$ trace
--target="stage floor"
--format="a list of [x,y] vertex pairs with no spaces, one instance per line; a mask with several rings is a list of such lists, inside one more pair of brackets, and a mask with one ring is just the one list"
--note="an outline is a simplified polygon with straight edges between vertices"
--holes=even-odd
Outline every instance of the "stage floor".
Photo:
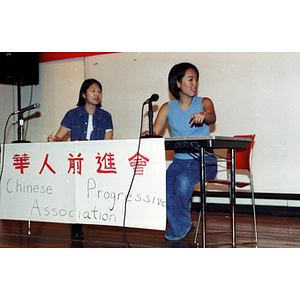
[[[0,220],[0,247],[3,248],[127,248],[130,246],[132,248],[196,248],[194,241],[195,231],[180,241],[173,242],[165,240],[164,231],[140,229],[126,228],[126,240],[123,227],[89,225],[83,225],[84,236],[84,240],[80,241],[70,239],[70,225],[60,223],[30,222],[30,236],[28,233],[28,222],[24,221],[4,220]],[[257,216],[258,236],[258,243],[254,245],[254,234],[252,217],[245,215],[236,215],[236,236],[237,248],[290,248],[300,247],[300,218],[285,217]],[[213,248],[218,247],[231,247],[231,220],[229,215],[222,213],[207,213],[207,247]],[[197,216],[193,214],[192,219],[196,226]],[[201,243],[201,232],[197,240]]]

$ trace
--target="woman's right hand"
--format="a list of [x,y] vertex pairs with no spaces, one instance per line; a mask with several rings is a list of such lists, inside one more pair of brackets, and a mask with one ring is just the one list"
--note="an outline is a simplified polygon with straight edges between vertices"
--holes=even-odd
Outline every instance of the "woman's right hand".
[[144,137],[142,136],[147,136],[151,133],[147,130],[143,131],[145,132],[142,132],[141,136]]
[[50,142],[55,142],[59,141],[59,138],[57,136],[53,136],[53,134],[51,134],[47,137],[47,141]]

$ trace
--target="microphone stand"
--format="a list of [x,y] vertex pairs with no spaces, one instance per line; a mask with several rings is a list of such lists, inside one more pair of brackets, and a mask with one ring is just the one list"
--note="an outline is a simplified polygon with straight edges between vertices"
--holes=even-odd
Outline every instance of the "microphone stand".
[[154,135],[153,132],[153,110],[152,101],[150,101],[148,102],[149,106],[148,116],[149,120],[149,135],[144,136],[141,138],[160,138],[162,137],[158,135]]
[[153,109],[152,102],[149,102],[149,109],[148,113],[149,123],[149,131],[150,135],[153,135]]
[[[23,117],[23,113],[19,113],[18,116],[18,140],[14,141],[11,142],[14,143],[30,143],[30,141],[23,140],[23,126],[24,122]],[[21,85],[22,84],[18,83],[18,110],[21,110]]]

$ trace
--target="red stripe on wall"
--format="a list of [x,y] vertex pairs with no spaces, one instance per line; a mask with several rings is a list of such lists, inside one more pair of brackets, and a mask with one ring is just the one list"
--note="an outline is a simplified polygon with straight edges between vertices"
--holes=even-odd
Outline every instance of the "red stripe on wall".
[[115,53],[117,52],[40,52],[39,55],[39,61],[40,63],[58,60],[74,58],[81,57],[91,56],[95,55],[99,55]]

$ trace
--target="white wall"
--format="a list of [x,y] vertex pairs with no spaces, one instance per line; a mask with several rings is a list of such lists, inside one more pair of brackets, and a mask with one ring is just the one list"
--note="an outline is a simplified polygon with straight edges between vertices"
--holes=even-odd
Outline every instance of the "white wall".
[[[217,123],[212,128],[211,135],[257,134],[254,150],[254,174],[255,188],[257,192],[287,193],[300,193],[300,163],[299,142],[300,138],[299,87],[300,53],[163,53],[155,52],[153,53],[124,53],[104,55],[50,62],[40,64],[40,84],[33,87],[33,96],[32,103],[39,102],[42,106],[37,110],[32,110],[31,115],[40,111],[41,115],[29,120],[26,139],[32,142],[44,142],[49,134],[57,130],[61,120],[67,110],[76,106],[80,86],[85,77],[96,77],[103,85],[103,107],[112,114],[115,130],[115,139],[137,138],[139,134],[140,120],[142,103],[154,93],[159,93],[160,99],[154,104],[154,120],[160,105],[170,99],[167,82],[167,77],[170,69],[175,63],[186,61],[193,63],[198,67],[201,74],[198,95],[210,97],[214,102],[217,115]],[[17,109],[17,88],[0,84],[0,124],[1,128],[0,137],[2,144],[4,126],[8,115]],[[12,118],[8,127],[7,143],[17,139],[17,125],[12,125]],[[31,87],[22,87],[22,107],[29,106]],[[148,128],[147,107],[145,105],[144,120],[144,129]],[[169,136],[168,130],[164,136]]]
[[[257,192],[289,193],[300,193],[300,163],[299,142],[300,138],[299,93],[299,87],[300,53],[163,53],[123,53],[111,55],[86,57],[86,77],[96,77],[103,83],[104,93],[104,102],[103,107],[112,113],[115,129],[115,138],[131,138],[138,137],[140,122],[141,104],[153,93],[157,93],[161,96],[157,103],[159,107],[166,101],[170,100],[168,91],[167,78],[169,71],[174,64],[184,61],[189,61],[197,66],[201,74],[198,95],[210,97],[214,102],[217,115],[217,123],[212,128],[212,135],[231,136],[237,134],[256,134],[253,163],[255,187]],[[144,118],[144,129],[147,124],[147,114]]]

